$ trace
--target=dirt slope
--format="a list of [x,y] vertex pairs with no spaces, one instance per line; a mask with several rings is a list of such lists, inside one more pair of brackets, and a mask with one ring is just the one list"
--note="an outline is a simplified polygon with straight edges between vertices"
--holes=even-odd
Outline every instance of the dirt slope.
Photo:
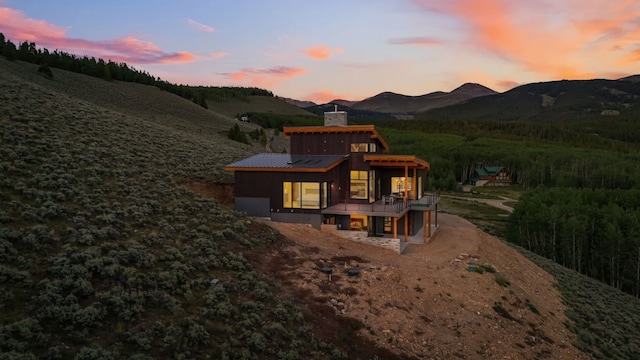
[[[562,324],[566,320],[560,294],[553,286],[554,278],[501,241],[479,230],[472,224],[457,216],[439,214],[440,229],[427,245],[410,245],[403,255],[353,242],[320,232],[306,225],[278,223],[268,223],[292,241],[290,245],[263,255],[259,262],[265,275],[273,278],[312,312],[320,313],[328,308],[340,316],[360,320],[363,325],[358,334],[393,352],[420,359],[477,358],[502,359],[577,359],[590,358],[571,345],[575,337]],[[490,264],[497,269],[497,273],[467,271],[471,261],[481,264]],[[496,282],[496,275],[507,279],[510,285],[503,287]],[[332,267],[332,279],[319,270],[323,267]],[[347,269],[359,268],[359,276],[347,276]]]

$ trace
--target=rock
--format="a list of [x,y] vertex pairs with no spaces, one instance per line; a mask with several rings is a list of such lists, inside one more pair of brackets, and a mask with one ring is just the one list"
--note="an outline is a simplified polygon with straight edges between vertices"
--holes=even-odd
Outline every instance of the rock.
[[384,272],[385,271],[389,268],[386,266],[382,266],[380,269],[380,271]]
[[335,306],[336,304],[337,306],[338,302],[336,299],[332,298],[330,301],[331,304]]

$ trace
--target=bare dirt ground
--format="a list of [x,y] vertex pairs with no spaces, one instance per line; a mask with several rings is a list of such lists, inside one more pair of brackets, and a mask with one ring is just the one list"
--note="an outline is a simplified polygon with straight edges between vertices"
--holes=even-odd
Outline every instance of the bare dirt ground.
[[[356,333],[375,344],[375,348],[386,349],[393,353],[421,359],[478,358],[501,359],[586,359],[590,357],[571,346],[575,336],[563,326],[565,308],[551,276],[498,239],[483,232],[467,221],[454,215],[439,214],[439,229],[427,245],[410,245],[400,256],[390,251],[354,242],[321,232],[306,225],[266,222],[291,241],[279,248],[270,249],[258,262],[264,275],[270,276],[312,312],[330,311],[333,319],[355,319],[362,323]],[[497,273],[469,271],[469,263],[493,265]],[[358,276],[347,276],[348,269],[359,269]],[[497,275],[510,284],[502,287],[496,280]],[[332,268],[331,278],[320,270],[324,267]]]

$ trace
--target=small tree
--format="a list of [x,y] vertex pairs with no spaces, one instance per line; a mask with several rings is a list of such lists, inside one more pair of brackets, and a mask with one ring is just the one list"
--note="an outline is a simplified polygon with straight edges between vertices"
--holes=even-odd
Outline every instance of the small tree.
[[240,128],[238,124],[234,124],[230,130],[228,132],[228,138],[232,140],[247,144],[249,144],[249,141],[246,135]]
[[50,79],[54,78],[53,77],[53,74],[51,69],[50,68],[47,63],[42,63],[39,67],[37,71],[44,76]]

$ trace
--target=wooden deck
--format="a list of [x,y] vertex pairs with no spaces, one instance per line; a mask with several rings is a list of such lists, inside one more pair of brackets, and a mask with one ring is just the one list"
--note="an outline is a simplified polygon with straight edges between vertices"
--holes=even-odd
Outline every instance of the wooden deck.
[[333,205],[322,210],[322,214],[343,215],[349,215],[354,214],[371,216],[394,217],[398,217],[403,215],[410,210],[435,210],[435,206],[438,202],[440,197],[439,191],[416,200],[406,199],[397,199],[392,202],[381,199],[369,204],[360,204],[343,202]]

